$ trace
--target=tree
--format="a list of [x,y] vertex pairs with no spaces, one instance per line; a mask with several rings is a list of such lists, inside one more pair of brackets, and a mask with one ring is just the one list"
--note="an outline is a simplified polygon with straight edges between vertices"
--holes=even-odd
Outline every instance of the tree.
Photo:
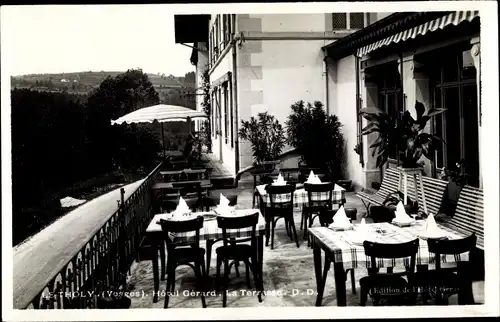
[[195,76],[195,72],[189,72],[185,74],[184,79],[184,83],[187,84],[195,84],[196,80]]
[[[110,121],[140,108],[160,104],[159,96],[146,74],[139,69],[132,69],[113,78],[108,76],[100,85],[96,91],[92,93],[88,100],[88,106],[87,133],[94,149],[92,155],[103,156],[95,166],[103,167],[103,171],[113,167],[115,162],[123,164],[147,162],[156,154],[155,138],[144,126],[112,126]],[[141,141],[144,145],[133,143],[136,138]],[[137,153],[143,148],[151,152],[142,151],[142,155]],[[143,160],[137,159],[144,156]]]

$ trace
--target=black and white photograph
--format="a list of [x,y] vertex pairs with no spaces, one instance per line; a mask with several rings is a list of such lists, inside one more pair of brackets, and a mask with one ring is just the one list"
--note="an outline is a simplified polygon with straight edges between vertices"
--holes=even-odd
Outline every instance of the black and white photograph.
[[4,320],[114,320],[153,319],[182,320],[357,317],[498,316],[499,272],[498,30],[497,3],[490,1],[428,1],[403,3],[391,2],[200,4],[61,5],[1,6],[3,312]]

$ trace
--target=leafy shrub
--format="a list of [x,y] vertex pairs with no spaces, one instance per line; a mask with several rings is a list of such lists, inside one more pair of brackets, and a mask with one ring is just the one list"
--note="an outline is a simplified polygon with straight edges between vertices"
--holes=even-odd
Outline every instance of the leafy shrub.
[[320,101],[315,101],[313,104],[309,103],[305,104],[304,101],[298,101],[291,106],[292,112],[289,116],[286,123],[287,127],[288,140],[291,145],[297,149],[302,156],[308,167],[323,169],[332,180],[342,179],[343,175],[345,150],[344,138],[340,130],[342,126],[336,115],[327,115]]
[[244,140],[248,140],[251,144],[253,152],[253,156],[256,163],[267,161],[276,160],[281,153],[286,143],[285,132],[282,126],[279,122],[273,115],[269,115],[266,111],[262,113],[259,113],[257,118],[251,117],[250,121],[242,121],[240,130],[239,131],[239,137]]

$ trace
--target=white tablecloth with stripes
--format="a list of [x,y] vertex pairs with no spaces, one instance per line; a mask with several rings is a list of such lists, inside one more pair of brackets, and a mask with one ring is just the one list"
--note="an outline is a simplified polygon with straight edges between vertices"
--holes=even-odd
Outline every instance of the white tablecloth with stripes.
[[[367,268],[371,267],[371,258],[365,255],[364,248],[359,242],[360,239],[355,225],[354,230],[340,231],[335,231],[325,227],[313,227],[309,228],[309,233],[333,255],[335,262],[343,262],[344,269],[355,268]],[[425,229],[425,220],[415,222],[417,223],[409,227],[399,227],[389,223],[366,224],[370,230],[365,239],[375,242],[384,243],[401,243],[408,242],[422,235]],[[416,265],[435,265],[435,254],[429,252],[426,240],[420,239],[419,244],[419,248],[416,259]],[[378,267],[403,267],[409,265],[410,257],[398,259],[377,259],[377,263]],[[454,263],[462,261],[467,261],[469,257],[468,253],[453,255],[441,255],[441,263]],[[459,239],[467,236],[440,225],[438,225],[445,233],[449,239]]]
[[[205,219],[203,228],[200,231],[200,240],[214,240],[222,238],[222,230],[218,226],[215,216],[213,219]],[[265,220],[258,209],[240,209],[236,211],[236,216],[250,214],[258,212],[259,214],[259,220],[256,227],[256,237],[265,234]],[[159,223],[160,219],[165,219],[165,221],[170,214],[164,213],[164,214],[156,214],[146,229],[146,234],[162,233],[162,229]],[[227,230],[228,237],[238,238],[243,237],[250,237],[252,232],[252,227],[247,228]],[[174,243],[188,241],[195,237],[195,232],[171,234],[174,238],[175,236]],[[200,212],[199,213],[195,213],[192,215],[215,214],[212,212]]]
[[[307,191],[303,188],[294,191],[294,207],[300,207],[308,203],[308,195]],[[335,184],[334,189],[332,193],[332,202],[337,205],[346,203],[345,196],[345,189]],[[265,188],[266,188],[266,184],[255,187],[262,200],[266,205],[270,205],[270,197]],[[312,200],[319,201],[324,200],[328,198],[328,192],[317,192],[312,194]],[[290,200],[290,194],[280,194],[276,196],[276,202],[286,202]]]

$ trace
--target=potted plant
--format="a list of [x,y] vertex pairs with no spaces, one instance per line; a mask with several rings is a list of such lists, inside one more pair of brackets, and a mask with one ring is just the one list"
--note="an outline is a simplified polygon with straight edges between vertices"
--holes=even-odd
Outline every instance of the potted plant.
[[442,113],[447,109],[438,109],[432,108],[425,114],[426,109],[422,103],[417,100],[415,107],[417,117],[416,121],[407,110],[405,111],[401,120],[396,120],[378,108],[366,108],[361,110],[360,114],[370,122],[366,127],[362,129],[362,135],[367,135],[371,133],[379,133],[378,138],[369,146],[372,150],[372,156],[377,156],[376,163],[376,167],[381,167],[387,162],[389,155],[389,151],[396,148],[400,157],[401,168],[406,169],[415,169],[419,168],[419,160],[423,156],[432,161],[437,147],[443,142],[442,139],[435,135],[423,132],[429,120],[434,116]]
[[281,154],[286,142],[284,130],[282,126],[274,116],[267,113],[268,112],[258,113],[257,118],[253,117],[248,121],[242,121],[238,134],[241,139],[249,141],[252,147],[255,166],[265,161],[272,161],[277,159]]
[[[322,102],[318,101],[306,104],[304,101],[299,101],[291,105],[292,112],[288,117],[286,124],[289,144],[295,148],[302,156],[302,160],[301,164],[305,163],[308,168],[318,168],[323,169],[331,181],[336,181],[343,178],[343,174],[345,157],[345,149],[344,139],[341,130],[342,125],[339,121],[337,115],[327,115]],[[344,184],[350,186],[349,181]]]
[[431,108],[426,112],[426,108],[421,102],[417,101],[415,105],[415,109],[417,118],[415,120],[408,111],[404,112],[402,118],[399,120],[393,118],[378,108],[366,108],[361,110],[360,113],[368,122],[367,126],[363,128],[361,134],[366,135],[373,133],[378,133],[377,139],[368,147],[372,149],[372,156],[376,158],[376,167],[380,169],[388,160],[390,151],[396,150],[399,158],[399,170],[404,172],[413,173],[417,172],[423,175],[423,162],[419,159],[423,156],[431,161],[434,157],[435,151],[440,146],[443,141],[440,137],[432,134],[423,132],[429,120],[434,116],[442,113],[447,109],[439,109]]

